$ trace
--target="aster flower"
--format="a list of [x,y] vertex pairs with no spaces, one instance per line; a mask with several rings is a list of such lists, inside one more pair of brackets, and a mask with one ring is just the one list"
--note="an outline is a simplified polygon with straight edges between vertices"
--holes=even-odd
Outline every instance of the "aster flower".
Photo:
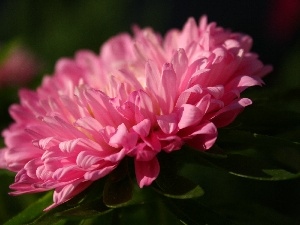
[[207,18],[203,15],[198,26],[193,18],[188,19],[182,30],[172,29],[163,38],[150,28],[141,29],[137,27],[133,28],[133,37],[125,33],[117,35],[104,43],[98,55],[88,51],[79,51],[73,59],[61,59],[57,62],[54,74],[44,78],[42,85],[36,91],[20,90],[20,103],[11,106],[10,113],[15,122],[7,129],[3,131],[6,146],[0,153],[0,166],[17,173],[14,184],[10,185],[13,195],[54,190],[53,203],[47,210],[67,201],[89,186],[94,181],[102,178],[113,171],[126,156],[133,157],[137,182],[140,187],[149,186],[157,177],[161,168],[156,156],[162,151],[169,153],[180,150],[184,143],[202,151],[209,150],[217,139],[217,128],[229,125],[245,107],[251,104],[251,99],[241,97],[240,93],[250,86],[263,84],[261,78],[272,69],[268,66],[264,66],[255,53],[250,52],[252,41],[249,36],[225,30],[214,23],[207,23]]

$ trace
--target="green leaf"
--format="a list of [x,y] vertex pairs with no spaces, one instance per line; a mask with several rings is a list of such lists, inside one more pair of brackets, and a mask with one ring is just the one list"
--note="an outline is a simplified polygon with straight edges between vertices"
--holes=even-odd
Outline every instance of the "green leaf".
[[18,225],[25,224],[29,222],[35,218],[39,216],[43,213],[43,209],[50,205],[52,201],[52,192],[49,192],[44,196],[24,210],[16,216],[11,219],[4,224],[5,225]]
[[[62,224],[71,216],[68,214],[72,214],[78,213],[78,216],[72,218],[79,220],[78,219],[86,218],[90,215],[92,211],[99,214],[105,213],[106,208],[103,207],[102,195],[102,191],[104,184],[104,179],[99,179],[101,180],[96,181],[89,187],[84,191],[77,195],[73,198],[65,203],[43,214],[30,223],[31,225],[50,224]],[[100,205],[96,205],[97,202]]]
[[127,160],[123,160],[119,166],[109,175],[104,187],[103,194],[103,201],[105,205],[112,208],[116,208],[126,206],[132,198],[133,194],[133,184],[129,176],[128,171]]
[[[116,225],[113,222],[113,213],[106,213],[104,214],[96,217],[92,217],[79,221],[78,225],[97,225],[101,224],[106,225]],[[73,223],[78,221],[70,220],[69,220],[67,224],[68,225],[75,225],[75,223]]]
[[190,180],[178,174],[179,165],[176,162],[176,154],[173,155],[161,153],[159,156],[160,166],[160,171],[159,175],[152,186],[153,186],[155,190],[167,197],[182,199],[202,197],[201,196],[205,193],[201,187]]
[[276,179],[281,180],[285,180],[293,178],[298,178],[300,177],[300,173],[297,174],[291,173],[285,170],[281,169],[263,169],[263,172],[270,175],[271,176]]
[[294,142],[280,138],[265,135],[257,134],[239,130],[231,130],[220,130],[219,134],[218,141],[219,146],[225,150],[225,152],[232,152],[240,154],[248,153],[245,150],[251,149],[250,153],[254,156],[258,158],[262,159],[266,161],[272,161],[278,164],[281,168],[295,173],[300,172],[300,143]]
[[260,96],[273,96],[262,101],[255,101],[252,106],[247,108],[229,127],[220,129],[219,130],[221,133],[226,130],[230,127],[236,129],[247,131],[253,133],[258,133],[271,136],[284,138],[288,140],[299,141],[300,115],[300,102],[298,97],[300,92],[300,88],[297,90],[290,90],[287,94],[287,92],[264,93],[260,93]]
[[233,223],[229,219],[222,215],[206,207],[197,201],[193,199],[178,200],[176,199],[165,198],[164,200],[169,209],[183,224],[194,225],[206,225],[210,224],[215,225],[233,225]]
[[[285,213],[280,212],[276,207],[272,207],[257,202],[253,202],[248,200],[249,201],[242,201],[226,205],[222,205],[219,209],[220,210],[234,221],[237,225],[248,225],[252,224],[257,225],[299,225],[299,217],[290,216]],[[277,196],[272,196],[275,198]]]
[[[139,205],[132,205],[128,207],[124,207],[115,209],[113,213],[115,214],[114,219],[112,225],[123,225],[136,224],[151,225],[155,224],[172,225],[180,225],[180,222],[169,210],[158,194],[154,192],[152,188],[145,188],[153,193],[152,198],[140,203]],[[144,193],[144,191],[141,192]]]
[[85,203],[73,208],[62,211],[55,214],[56,217],[70,218],[81,219],[93,217],[102,215],[111,211],[112,211],[112,209],[107,207],[106,204],[105,206],[102,199],[98,199],[91,202]]
[[185,157],[189,163],[194,163],[225,170],[231,174],[242,177],[252,179],[273,181],[300,178],[300,157],[299,144],[285,139],[252,133],[244,131],[228,129],[225,129],[220,131],[219,137],[217,141],[218,147],[227,154],[222,154],[222,157],[216,157],[207,153],[203,153],[185,146]]
[[179,175],[170,175],[162,174],[155,181],[156,185],[153,185],[154,189],[160,193],[167,197],[181,199],[185,199],[201,197],[204,193],[204,191],[201,187],[190,180],[186,178]]
[[27,225],[50,225],[48,224],[55,225],[62,225],[66,223],[66,220],[60,217],[58,217],[51,215],[53,216],[43,216],[39,218],[33,222],[26,224]]
[[300,173],[292,173],[283,169],[279,168],[275,165],[273,165],[265,161],[250,157],[236,154],[229,154],[226,160],[214,160],[213,163],[222,168],[228,171],[232,174],[238,176],[251,179],[271,181],[284,180],[298,178],[300,177]]

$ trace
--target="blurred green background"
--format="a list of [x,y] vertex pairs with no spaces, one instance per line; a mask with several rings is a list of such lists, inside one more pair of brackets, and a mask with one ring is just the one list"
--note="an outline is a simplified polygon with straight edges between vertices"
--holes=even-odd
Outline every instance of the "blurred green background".
[[[145,1],[131,0],[105,0],[101,1],[91,0],[54,0],[50,1],[34,0],[0,0],[0,44],[4,44],[12,41],[17,40],[33,52],[43,63],[38,75],[26,87],[35,88],[40,82],[43,74],[52,74],[56,60],[62,57],[72,57],[78,49],[89,49],[98,53],[101,44],[110,37],[121,32],[131,32],[131,25],[136,24],[142,27],[151,26],[157,31],[163,34],[169,29],[175,27],[180,29],[189,16],[197,19],[202,15],[207,13],[209,21],[215,21],[222,27],[229,28],[233,31],[246,33],[253,37],[254,41],[253,51],[257,52],[263,62],[274,66],[274,71],[265,80],[267,89],[272,89],[272,92],[262,91],[268,95],[276,90],[283,90],[286,95],[278,97],[278,93],[267,97],[284,102],[284,97],[292,101],[284,106],[299,114],[299,82],[300,72],[299,5],[293,1],[268,0],[264,1],[258,0],[209,0],[184,0],[180,1],[166,0],[149,0]],[[213,179],[207,174],[199,174],[199,180],[204,182],[206,178],[208,188],[214,184],[225,187],[219,192],[215,190],[211,194],[230,203],[230,198],[238,193],[239,198],[250,200],[254,189],[257,194],[255,203],[251,202],[250,204],[258,204],[260,213],[258,217],[267,224],[276,222],[276,217],[271,220],[266,218],[277,213],[279,220],[291,224],[300,219],[298,215],[300,204],[298,191],[300,186],[298,181],[259,184],[252,182],[237,183],[232,177],[223,177],[219,180]],[[19,212],[40,196],[40,194],[11,197],[7,195],[9,184],[13,182],[13,175],[4,171],[0,171],[0,224]],[[0,127],[2,131],[11,121],[7,110],[10,103],[18,101],[17,92],[19,87],[12,86],[0,89]],[[294,8],[282,8],[283,2],[294,2]],[[268,210],[264,211],[262,206],[267,206]],[[245,213],[255,213],[245,209]],[[215,196],[212,201],[218,203]],[[295,135],[294,140],[300,137]],[[4,140],[0,140],[1,146]],[[212,176],[217,175],[212,172]]]

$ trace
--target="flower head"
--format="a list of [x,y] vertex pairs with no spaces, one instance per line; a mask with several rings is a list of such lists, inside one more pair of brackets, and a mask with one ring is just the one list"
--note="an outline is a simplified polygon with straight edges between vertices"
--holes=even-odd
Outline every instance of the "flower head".
[[75,59],[62,59],[57,62],[54,75],[45,77],[41,86],[36,91],[20,90],[20,103],[11,106],[10,113],[16,122],[3,132],[6,148],[0,152],[0,166],[17,172],[12,194],[32,193],[54,189],[54,203],[48,209],[56,206],[68,200],[87,187],[94,181],[105,176],[114,170],[125,156],[133,157],[137,181],[140,187],[150,185],[159,174],[160,167],[156,156],[162,151],[169,153],[180,149],[184,143],[200,150],[207,150],[214,144],[217,137],[217,128],[225,126],[232,122],[243,109],[251,103],[250,99],[240,97],[240,93],[250,86],[263,84],[261,79],[271,68],[262,64],[255,53],[250,52],[252,41],[249,36],[225,30],[214,23],[208,23],[204,15],[197,26],[194,19],[190,18],[181,31],[175,29],[168,32],[164,39],[149,28],[142,29],[134,27],[134,37],[124,33],[109,39],[102,47],[99,55],[86,51],[81,51],[76,54]]

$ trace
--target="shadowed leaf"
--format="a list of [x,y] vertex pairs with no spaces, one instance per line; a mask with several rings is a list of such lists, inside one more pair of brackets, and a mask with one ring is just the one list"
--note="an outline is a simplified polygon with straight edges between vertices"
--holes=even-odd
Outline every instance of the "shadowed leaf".
[[126,206],[131,199],[132,199],[133,193],[133,185],[131,180],[128,174],[127,161],[125,160],[109,175],[104,187],[103,194],[103,201],[105,205],[112,208],[116,208]]
[[175,160],[173,160],[173,156],[165,155],[162,154],[160,157],[160,162],[161,168],[160,173],[156,180],[153,186],[155,190],[167,197],[182,199],[191,198],[196,198],[202,196],[204,193],[203,189],[198,185],[186,178],[177,174],[178,167],[176,167]]
[[11,219],[4,224],[5,225],[12,225],[25,224],[29,222],[35,218],[39,216],[43,213],[43,209],[50,205],[52,201],[52,191],[50,194],[50,192],[48,193],[37,201],[32,204],[16,216]]
[[70,209],[60,212],[55,214],[55,216],[67,218],[79,218],[83,219],[84,218],[88,218],[102,215],[111,211],[112,209],[107,207],[103,202],[102,199],[98,199],[91,202],[86,203]]
[[165,198],[165,202],[169,209],[183,224],[194,225],[210,225],[208,224],[217,225],[233,225],[233,224],[229,219],[222,215],[204,206],[198,202],[193,199],[177,200],[175,199]]

